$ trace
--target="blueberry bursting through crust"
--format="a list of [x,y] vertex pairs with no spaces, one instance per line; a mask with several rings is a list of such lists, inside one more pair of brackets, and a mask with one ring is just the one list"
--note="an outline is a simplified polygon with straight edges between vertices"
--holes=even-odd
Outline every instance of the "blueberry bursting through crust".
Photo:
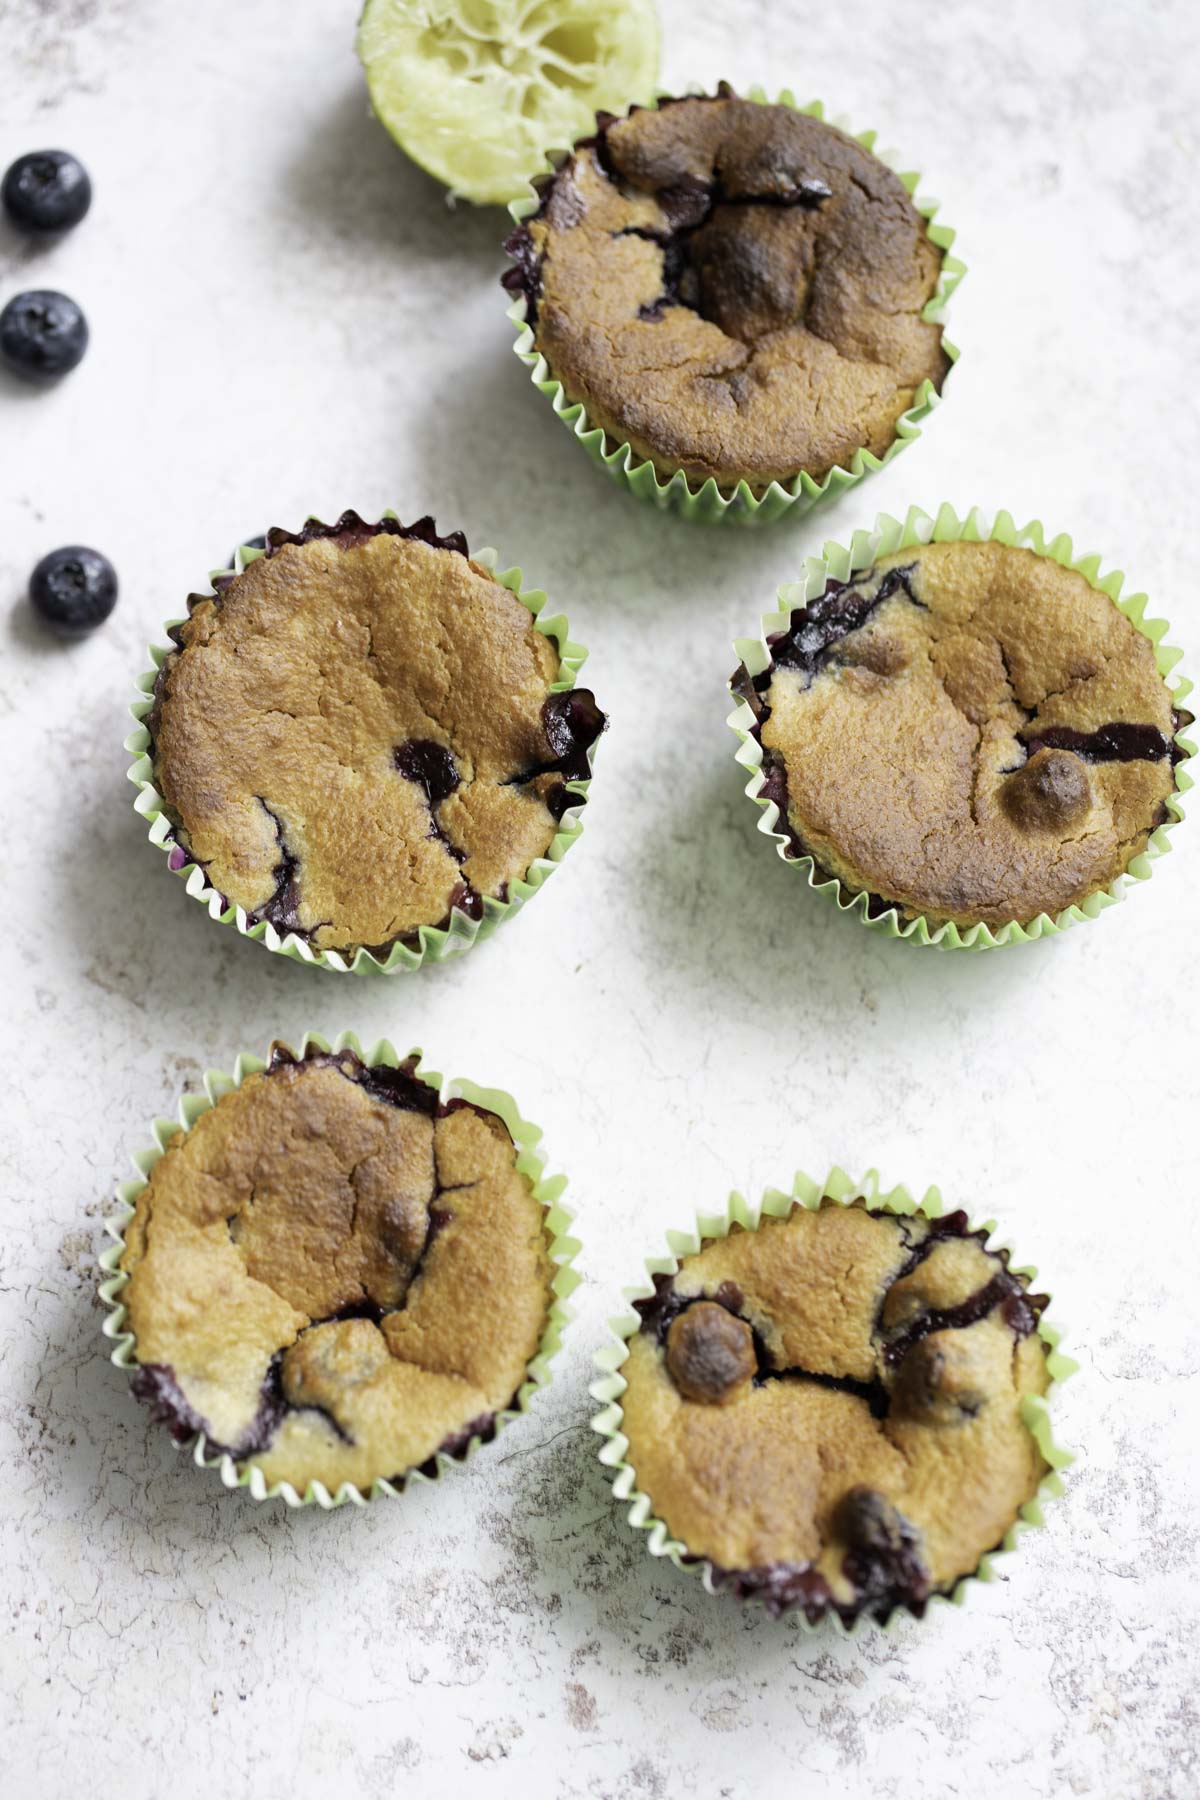
[[553,691],[562,674],[559,656],[520,600],[470,557],[462,533],[439,535],[428,517],[408,526],[388,517],[371,525],[349,511],[330,526],[311,520],[301,532],[269,531],[264,556],[214,582],[215,595],[193,597],[157,679],[147,724],[155,780],[173,827],[172,868],[197,863],[225,902],[325,950],[386,952],[396,942],[414,945],[422,926],[446,928],[455,912],[479,921],[487,897],[501,901],[551,845],[567,810],[584,804],[590,750],[607,722],[587,689]]
[[443,1105],[413,1065],[368,1068],[353,1052],[309,1050],[301,1061],[277,1044],[265,1071],[249,1077],[167,1147],[136,1203],[120,1265],[130,1277],[123,1294],[139,1357],[132,1389],[181,1442],[203,1431],[209,1450],[258,1467],[268,1485],[287,1481],[301,1494],[316,1480],[333,1492],[346,1481],[367,1492],[375,1480],[436,1473],[437,1456],[462,1456],[473,1437],[491,1440],[498,1415],[514,1401],[545,1330],[553,1276],[542,1207],[516,1163],[516,1148],[498,1116],[459,1099]]
[[792,612],[786,627],[768,640],[769,665],[759,674],[738,668],[730,689],[753,713],[752,735],[762,748],[762,800],[774,801],[790,857],[811,856],[819,874],[867,896],[867,913],[958,925],[1022,923],[1078,905],[1124,873],[1165,818],[1182,750],[1174,739],[1192,716],[1175,708],[1149,639],[1079,573],[1021,547],[965,541],[914,547],[892,555]]
[[671,98],[619,118],[601,114],[595,134],[579,142],[562,166],[536,183],[539,205],[508,238],[507,290],[523,300],[534,342],[570,401],[586,405],[589,419],[669,479],[677,472],[728,491],[744,480],[755,494],[805,473],[818,481],[865,450],[882,457],[895,440],[897,425],[926,383],[940,391],[948,366],[940,325],[924,316],[942,275],[942,256],[900,178],[846,133],[787,105],[758,105],[722,85],[715,96]]
[[884,1622],[897,1607],[921,1615],[931,1594],[951,1592],[1003,1539],[1047,1470],[1036,1442],[1022,1419],[1022,1402],[1048,1387],[1045,1346],[1036,1328],[1046,1303],[959,1211],[937,1220],[869,1211],[861,1199],[848,1206],[828,1202],[707,1242],[672,1275],[655,1276],[653,1296],[635,1304],[642,1320],[624,1365],[623,1429],[638,1486],[692,1561],[707,1560],[716,1584],[762,1601],[773,1614],[800,1606],[811,1622],[833,1612],[847,1625],[864,1612]]

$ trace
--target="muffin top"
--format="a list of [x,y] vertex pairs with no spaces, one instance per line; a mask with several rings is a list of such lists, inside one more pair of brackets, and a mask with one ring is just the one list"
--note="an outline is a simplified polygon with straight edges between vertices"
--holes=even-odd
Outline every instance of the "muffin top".
[[1025,922],[1081,902],[1124,872],[1165,817],[1179,752],[1172,737],[1187,716],[1176,713],[1150,643],[1086,577],[1028,549],[966,541],[917,546],[883,559],[848,583],[831,582],[823,596],[792,613],[789,628],[769,641],[771,665],[754,679],[739,669],[733,691],[751,704],[764,754],[765,796],[776,801],[796,855],[811,854],[820,870],[873,897],[871,905],[956,924]]
[[540,184],[541,208],[512,234],[506,246],[518,265],[504,278],[510,291],[526,296],[536,344],[571,399],[586,402],[590,419],[669,475],[676,470],[729,487],[744,478],[755,491],[805,472],[818,479],[865,447],[882,455],[923,381],[940,388],[948,366],[939,326],[921,317],[940,280],[941,255],[898,176],[844,132],[784,105],[763,105],[738,97],[723,85],[716,97],[669,100],[619,119],[602,119],[595,137],[582,141],[558,171]]
[[865,1609],[883,1618],[897,1604],[919,1611],[933,1592],[948,1591],[999,1544],[1047,1470],[1037,1444],[1021,1418],[1021,1400],[1048,1387],[1044,1343],[1035,1328],[1046,1299],[1034,1295],[960,1212],[938,1220],[873,1212],[859,1199],[848,1207],[828,1201],[706,1243],[638,1305],[643,1325],[629,1344],[623,1426],[639,1487],[690,1554],[713,1562],[716,1578],[780,1611],[799,1603],[813,1619],[833,1609],[847,1622]]
[[408,528],[389,518],[370,526],[349,512],[330,527],[311,521],[300,534],[271,531],[267,551],[240,574],[218,578],[216,595],[193,598],[158,678],[149,719],[154,775],[180,844],[227,900],[324,950],[382,949],[426,926],[446,925],[454,908],[478,920],[485,896],[507,899],[509,885],[548,849],[565,811],[585,798],[565,785],[588,778],[587,751],[605,722],[587,690],[552,691],[563,676],[558,652],[519,599],[470,558],[461,533],[439,538],[427,518]]
[[409,1064],[369,1069],[349,1050],[297,1060],[277,1045],[266,1072],[251,1075],[169,1145],[137,1200],[120,1265],[131,1277],[122,1294],[139,1364],[133,1388],[182,1439],[203,1430],[211,1448],[260,1467],[268,1483],[353,1482],[365,1491],[377,1478],[399,1478],[441,1452],[460,1453],[474,1434],[488,1435],[521,1386],[546,1324],[553,1276],[542,1207],[517,1165],[513,1139],[499,1116],[461,1100],[442,1105]]

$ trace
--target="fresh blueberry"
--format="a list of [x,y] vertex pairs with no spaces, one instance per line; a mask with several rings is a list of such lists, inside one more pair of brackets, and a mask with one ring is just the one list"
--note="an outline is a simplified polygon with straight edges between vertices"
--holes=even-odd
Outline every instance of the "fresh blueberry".
[[79,306],[67,296],[51,290],[32,290],[15,296],[0,313],[0,356],[16,373],[34,379],[60,376],[78,365],[86,350],[89,336],[86,320]]
[[[266,541],[265,534],[244,539],[239,541],[238,549],[251,548],[266,551]],[[227,566],[232,569],[235,562],[236,556],[236,552],[230,555]]]
[[111,563],[95,549],[72,544],[52,551],[37,564],[30,579],[29,596],[32,606],[46,625],[60,636],[79,637],[94,629],[108,617],[116,602],[118,591],[117,577]]
[[73,227],[83,219],[90,206],[92,195],[91,183],[86,171],[75,157],[61,150],[47,150],[25,154],[10,165],[0,185],[0,200],[13,224],[24,230],[37,233],[58,233]]

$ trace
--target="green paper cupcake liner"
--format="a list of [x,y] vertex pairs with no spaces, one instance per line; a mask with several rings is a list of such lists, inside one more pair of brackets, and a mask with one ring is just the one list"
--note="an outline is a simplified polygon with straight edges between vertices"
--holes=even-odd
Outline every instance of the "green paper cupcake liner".
[[[501,1090],[480,1087],[465,1079],[449,1080],[420,1066],[421,1050],[413,1050],[416,1076],[438,1094],[443,1103],[459,1098],[499,1115],[518,1149],[516,1168],[531,1180],[533,1196],[544,1208],[549,1254],[557,1269],[552,1284],[553,1299],[538,1348],[527,1365],[526,1378],[511,1404],[496,1414],[490,1441],[512,1420],[528,1411],[535,1394],[551,1382],[550,1365],[572,1312],[566,1302],[581,1280],[572,1265],[581,1245],[568,1233],[573,1217],[561,1203],[567,1177],[545,1175],[540,1129],[523,1118],[512,1096]],[[99,1295],[108,1312],[101,1330],[112,1345],[110,1361],[132,1377],[139,1366],[134,1335],[128,1328],[121,1294],[130,1278],[118,1266],[125,1247],[124,1233],[150,1173],[178,1131],[186,1131],[224,1095],[239,1087],[247,1076],[267,1068],[265,1059],[245,1052],[237,1057],[232,1075],[212,1070],[203,1075],[203,1093],[180,1096],[177,1119],[156,1118],[151,1126],[152,1143],[132,1156],[139,1176],[117,1186],[118,1210],[104,1221],[105,1232],[114,1242],[99,1255]],[[289,1481],[268,1485],[258,1466],[240,1464],[226,1452],[210,1452],[203,1432],[191,1444],[196,1466],[218,1470],[226,1489],[245,1489],[255,1501],[282,1499],[289,1508],[315,1505],[327,1511],[349,1503],[360,1506],[382,1496],[397,1497],[408,1483],[437,1480],[448,1466],[471,1459],[484,1440],[476,1433],[461,1452],[434,1454],[432,1474],[424,1464],[397,1481],[377,1479],[366,1494],[355,1483],[345,1482],[332,1493],[319,1481],[311,1482],[302,1495]],[[311,1031],[302,1039],[301,1058],[312,1048],[327,1054],[349,1049],[368,1067],[398,1067],[404,1060],[385,1039],[365,1053],[354,1033],[344,1032],[333,1043]]]
[[[268,950],[313,967],[358,975],[406,973],[460,954],[486,939],[536,894],[583,832],[581,810],[588,794],[598,741],[587,750],[589,777],[563,784],[579,801],[567,809],[545,854],[532,863],[521,878],[512,880],[507,901],[483,895],[483,916],[476,921],[454,908],[448,926],[419,926],[415,945],[397,940],[383,956],[363,946],[350,956],[336,950],[319,950],[295,932],[282,933],[268,921],[251,922],[243,908],[230,904],[176,840],[164,800],[155,787],[147,717],[152,709],[154,688],[163,663],[176,647],[171,641],[148,646],[153,666],[137,678],[138,695],[129,709],[138,726],[124,741],[124,748],[134,759],[127,776],[137,789],[134,809],[148,822],[149,840],[165,853],[170,869],[185,880],[187,893],[204,905],[215,922],[234,926],[240,935],[263,944]],[[560,658],[560,676],[548,689],[552,694],[572,689],[589,652],[570,638],[565,614],[544,615],[547,597],[543,590],[523,588],[521,569],[497,570],[497,551],[486,547],[470,557],[520,600],[533,617],[536,631],[554,642]],[[233,569],[212,571],[211,580],[239,573],[265,551],[246,545],[236,552]],[[164,625],[164,636],[186,621],[174,618]],[[382,517],[397,517],[390,508]]]
[[[929,380],[922,383],[910,407],[898,418],[895,438],[882,457],[860,448],[847,466],[835,466],[820,482],[804,472],[784,485],[775,480],[758,496],[744,480],[729,494],[712,478],[694,487],[681,469],[665,480],[651,461],[641,459],[631,446],[590,423],[583,403],[570,400],[536,345],[532,327],[526,323],[526,300],[520,297],[507,311],[516,331],[515,353],[529,370],[533,385],[549,399],[555,413],[587,452],[626,490],[663,510],[671,510],[695,522],[764,525],[792,511],[798,518],[829,497],[836,497],[894,459],[920,432],[920,425],[942,398]],[[934,222],[940,202],[915,194],[921,176],[903,168],[897,152],[876,149],[877,132],[855,133],[843,118],[828,119],[895,172],[927,222],[929,240],[942,251],[942,267],[935,293],[921,313],[927,321],[943,323],[947,304],[966,272],[966,264],[949,252],[957,234],[952,228]],[[819,99],[800,106],[790,90],[783,90],[773,103],[761,86],[754,86],[745,97],[759,104],[779,104],[822,121],[826,118],[826,108]],[[509,204],[510,215],[518,226],[539,209],[540,197],[532,186],[529,195]],[[546,172],[554,172],[571,153],[566,149],[550,152]],[[943,347],[952,369],[961,352],[943,336]]]
[[[692,1556],[663,1519],[655,1515],[650,1497],[638,1487],[636,1469],[627,1459],[628,1441],[623,1434],[621,1397],[627,1385],[620,1372],[641,1322],[631,1302],[653,1297],[655,1275],[674,1275],[683,1259],[698,1252],[704,1242],[726,1237],[734,1227],[755,1231],[763,1217],[784,1218],[797,1206],[816,1211],[826,1201],[847,1205],[862,1197],[870,1211],[937,1218],[944,1212],[940,1191],[931,1186],[918,1201],[903,1185],[882,1190],[878,1173],[871,1169],[860,1183],[835,1166],[822,1183],[798,1172],[789,1193],[769,1188],[755,1207],[734,1191],[723,1214],[697,1215],[693,1229],[666,1233],[669,1254],[645,1260],[646,1282],[623,1291],[627,1310],[608,1321],[614,1340],[597,1351],[593,1360],[602,1374],[588,1389],[603,1409],[592,1419],[592,1427],[603,1439],[598,1459],[613,1474],[612,1491],[615,1499],[628,1507],[629,1526],[645,1534],[648,1552],[699,1579],[709,1594],[723,1593],[710,1560]],[[1046,1365],[1050,1382],[1045,1396],[1029,1396],[1022,1402],[1022,1417],[1049,1468],[1034,1497],[1020,1509],[1019,1516],[999,1546],[985,1554],[974,1572],[959,1579],[950,1593],[930,1596],[946,1605],[962,1606],[972,1582],[994,1579],[996,1558],[1014,1551],[1023,1532],[1043,1524],[1043,1503],[1064,1491],[1060,1473],[1075,1457],[1054,1440],[1049,1403],[1053,1390],[1077,1370],[1079,1365],[1060,1351],[1061,1329],[1047,1325],[1042,1317],[1036,1330],[1047,1347]],[[866,1610],[847,1626],[834,1611],[813,1623],[799,1606],[793,1610],[808,1633],[830,1628],[847,1637],[869,1624],[879,1631],[890,1631],[899,1618],[913,1616],[907,1607],[895,1607],[885,1625]],[[1013,1265],[1013,1273],[1034,1280],[1037,1269]],[[744,1598],[740,1604],[761,1609],[761,1598]],[[969,1229],[993,1233],[994,1220]],[[987,1244],[993,1252],[1006,1246]]]
[[[999,511],[990,525],[978,507],[961,517],[946,503],[933,516],[913,506],[902,521],[880,513],[872,530],[856,530],[848,547],[827,541],[820,556],[806,557],[804,578],[778,589],[779,611],[763,616],[761,636],[735,640],[735,654],[752,677],[769,667],[768,636],[786,629],[792,611],[819,596],[830,579],[845,582],[879,558],[920,543],[992,540],[1029,549],[1083,575],[1092,587],[1108,596],[1135,628],[1153,644],[1157,665],[1178,710],[1193,686],[1185,676],[1167,679],[1183,653],[1165,644],[1166,621],[1145,618],[1146,593],[1121,594],[1125,576],[1119,571],[1102,574],[1099,554],[1075,557],[1071,538],[1063,533],[1048,539],[1039,520],[1018,529],[1010,513]],[[872,916],[869,893],[852,890],[821,868],[811,855],[794,856],[787,833],[777,830],[779,807],[763,795],[762,748],[753,734],[755,719],[749,706],[742,700],[726,720],[740,742],[735,759],[751,774],[744,790],[761,810],[757,829],[774,840],[781,858],[804,875],[810,887],[880,935],[944,949],[986,950],[1056,935],[1077,923],[1090,920],[1124,897],[1127,882],[1147,880],[1155,860],[1170,850],[1168,834],[1184,815],[1180,796],[1194,784],[1186,766],[1197,747],[1179,731],[1173,741],[1185,754],[1175,769],[1175,790],[1166,802],[1169,817],[1150,835],[1146,848],[1111,885],[1051,917],[1044,913],[1025,925],[1015,921],[1000,926],[932,924],[921,915],[902,922],[896,907]]]

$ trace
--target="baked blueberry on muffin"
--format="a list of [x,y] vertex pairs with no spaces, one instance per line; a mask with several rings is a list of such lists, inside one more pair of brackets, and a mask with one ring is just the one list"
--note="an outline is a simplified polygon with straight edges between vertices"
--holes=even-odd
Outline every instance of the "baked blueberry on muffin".
[[812,1621],[832,1611],[847,1624],[864,1611],[884,1620],[896,1606],[921,1614],[930,1595],[951,1592],[1004,1538],[1049,1467],[1022,1417],[1022,1402],[1049,1387],[1045,1344],[1036,1327],[1045,1304],[958,1212],[939,1219],[869,1211],[861,1199],[848,1206],[827,1201],[705,1243],[637,1305],[642,1323],[629,1342],[621,1427],[638,1487],[692,1559],[708,1559],[716,1581],[779,1612],[800,1605]]
[[605,722],[589,691],[565,688],[560,655],[519,599],[469,556],[461,533],[438,536],[429,518],[407,527],[390,517],[369,525],[349,511],[331,526],[312,521],[300,532],[270,531],[266,552],[238,573],[217,578],[215,595],[193,597],[156,682],[148,725],[154,782],[171,819],[179,865],[192,859],[226,901],[323,951],[376,950],[414,939],[421,926],[447,926],[455,910],[476,921],[549,849],[567,809],[583,805],[591,747]]
[[602,116],[595,136],[580,142],[560,169],[539,183],[540,207],[512,233],[506,246],[516,265],[504,278],[510,291],[525,298],[534,342],[570,400],[584,403],[590,422],[654,463],[659,472],[730,488],[744,480],[755,494],[805,473],[818,480],[865,449],[882,456],[925,382],[940,391],[948,367],[940,325],[923,316],[938,287],[943,258],[899,177],[845,132],[788,106],[744,100],[723,85],[716,96],[669,99],[620,119]]
[[498,1115],[459,1099],[445,1104],[414,1072],[414,1065],[367,1067],[352,1051],[311,1051],[299,1062],[277,1045],[266,1071],[251,1075],[169,1144],[137,1199],[118,1267],[131,1277],[120,1295],[136,1345],[135,1391],[182,1440],[203,1430],[209,1447],[296,1489],[398,1479],[441,1453],[461,1454],[473,1436],[487,1439],[523,1384],[546,1327],[554,1277],[543,1208],[521,1171],[511,1134]]
[[738,670],[732,689],[752,709],[766,777],[762,796],[776,803],[792,856],[811,856],[820,875],[836,877],[850,892],[870,894],[870,910],[961,925],[1025,923],[1081,903],[1123,874],[1165,818],[1181,752],[1174,735],[1186,723],[1158,669],[1153,644],[1084,575],[1023,547],[966,540],[915,546],[892,555],[792,612],[787,628],[767,641],[771,661],[761,674]]

